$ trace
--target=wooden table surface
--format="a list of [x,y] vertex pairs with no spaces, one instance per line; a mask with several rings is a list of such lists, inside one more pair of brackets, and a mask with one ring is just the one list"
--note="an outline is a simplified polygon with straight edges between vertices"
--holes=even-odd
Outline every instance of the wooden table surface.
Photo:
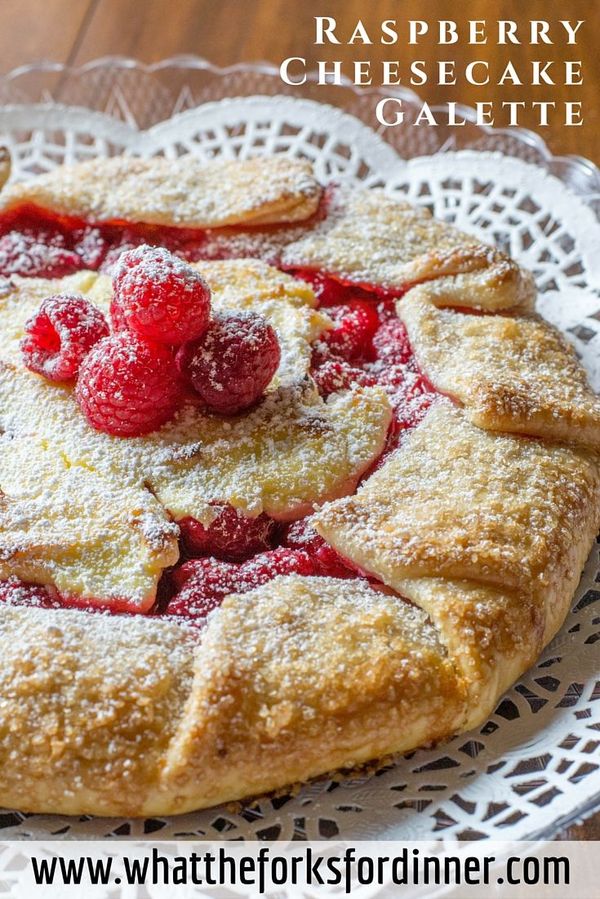
[[[403,68],[411,58],[425,59],[429,72],[435,75],[431,66],[436,60],[457,60],[457,74],[474,58],[489,61],[491,74],[497,77],[510,59],[523,80],[530,75],[532,60],[553,61],[550,73],[558,84],[524,87],[509,84],[477,87],[467,84],[461,74],[457,86],[437,86],[431,83],[415,89],[429,103],[442,103],[453,100],[473,105],[477,101],[527,100],[556,103],[555,119],[545,128],[538,125],[535,110],[527,109],[522,112],[522,124],[540,132],[555,155],[578,153],[600,163],[597,135],[600,128],[600,105],[596,99],[600,84],[600,61],[595,32],[600,24],[600,3],[591,0],[470,0],[467,14],[458,13],[452,0],[352,0],[305,0],[297,5],[293,0],[0,0],[3,15],[0,33],[0,72],[41,58],[78,65],[103,55],[127,55],[151,62],[179,53],[199,54],[222,66],[241,61],[268,60],[278,64],[288,56],[303,56],[313,68],[318,59],[341,59],[346,67],[353,60],[371,60],[376,80],[383,60],[400,60]],[[314,15],[329,15],[337,17],[340,37],[348,41],[354,23],[360,18],[375,41],[372,46],[314,46]],[[516,21],[523,44],[496,46],[494,28],[498,18]],[[456,19],[461,37],[459,44],[437,47],[434,24],[440,19]],[[410,19],[427,19],[433,27],[417,48],[405,45],[403,25]],[[536,18],[550,21],[552,45],[528,45],[528,21]],[[487,45],[469,46],[465,41],[467,20],[486,19],[490,35]],[[403,38],[395,48],[378,44],[380,21],[395,17]],[[565,127],[560,112],[565,101],[582,101],[584,121],[581,127]],[[582,60],[584,85],[564,86],[564,61]],[[566,46],[564,29],[556,23],[568,16],[585,20],[574,46]],[[506,113],[498,108],[496,125],[505,124]]]
[[[429,84],[416,90],[429,103],[519,100],[555,101],[559,109],[565,101],[583,101],[584,124],[577,128],[555,123],[540,129],[531,110],[526,111],[521,124],[540,132],[554,154],[580,154],[600,164],[598,133],[600,129],[600,54],[595,33],[600,25],[600,4],[595,0],[470,0],[466,13],[458,13],[454,0],[335,0],[189,0],[0,0],[3,15],[0,33],[0,72],[41,59],[78,65],[105,55],[128,55],[150,63],[174,54],[189,53],[204,56],[220,66],[243,61],[268,60],[277,64],[289,56],[304,56],[312,67],[318,59],[371,60],[375,69],[382,60],[424,59],[429,66],[437,60],[457,60],[457,68],[474,59],[487,60],[496,73],[510,60],[524,73],[534,60],[553,60],[558,84],[534,87],[498,86],[475,87],[464,84],[464,78],[457,87]],[[531,18],[551,21],[553,46],[496,46],[492,35],[487,45],[469,47],[465,42],[439,48],[432,36],[417,47],[407,48],[404,40],[396,46],[314,46],[314,15],[335,15],[340,26],[340,36],[347,40],[358,18],[378,38],[377,28],[383,19],[397,19],[399,28],[409,19],[425,19],[434,24],[440,19],[455,19],[462,35],[468,20],[486,19],[490,27],[499,19],[515,20],[524,39]],[[567,60],[582,60],[584,80],[583,86],[562,86],[560,67]],[[573,839],[600,839],[600,814],[583,825],[571,828],[564,836]],[[584,19],[576,46],[565,46],[557,21]]]

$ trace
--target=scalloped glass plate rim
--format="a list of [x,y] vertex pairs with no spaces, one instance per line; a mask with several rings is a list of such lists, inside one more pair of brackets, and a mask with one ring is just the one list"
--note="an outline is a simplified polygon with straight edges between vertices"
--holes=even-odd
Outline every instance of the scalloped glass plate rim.
[[[51,61],[42,61],[17,67],[0,77],[0,85],[10,85],[20,82],[30,75],[47,73],[72,78],[77,78],[101,69],[137,71],[146,74],[164,73],[170,70],[180,72],[206,71],[223,78],[236,73],[255,73],[279,80],[279,68],[269,61],[242,62],[223,67],[214,64],[204,57],[191,54],[180,54],[151,63],[145,63],[129,56],[111,55],[99,57],[79,66],[75,66]],[[539,153],[547,167],[588,203],[600,198],[600,168],[587,158],[574,154],[555,156],[539,133],[525,128],[495,128],[488,126],[478,125],[479,133],[500,142],[504,139],[516,140]],[[409,104],[420,106],[423,102],[417,93],[406,87],[389,88],[356,86],[347,77],[342,77],[340,88],[359,98],[370,95],[399,97]],[[459,104],[456,111],[469,122],[476,125],[476,110],[466,105]],[[588,183],[585,189],[574,189],[568,173],[574,173]],[[317,81],[317,72],[307,73],[307,80],[314,85]],[[432,105],[433,114],[444,111],[444,106]],[[374,129],[385,140],[386,128]],[[496,148],[509,156],[505,148]],[[595,212],[600,219],[600,208]]]

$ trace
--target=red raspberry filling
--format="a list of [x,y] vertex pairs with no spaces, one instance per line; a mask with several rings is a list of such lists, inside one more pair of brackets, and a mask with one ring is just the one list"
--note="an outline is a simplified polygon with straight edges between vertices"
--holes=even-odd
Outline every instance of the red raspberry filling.
[[348,298],[348,288],[340,282],[328,276],[316,271],[301,271],[297,273],[298,277],[310,284],[321,307],[329,307],[346,302]]
[[315,569],[314,573],[325,576],[340,578],[351,578],[356,576],[356,572],[349,562],[345,561],[313,528],[310,517],[291,523],[284,538],[284,545],[296,550],[303,550],[309,554],[313,562]]
[[341,359],[327,359],[313,369],[313,377],[317,385],[320,394],[325,398],[335,392],[348,389],[355,385],[362,386],[374,386],[377,382],[376,377],[368,372]]
[[237,564],[210,558],[188,561],[175,570],[172,575],[173,582],[178,591],[167,607],[167,614],[182,616],[193,619],[202,618],[219,605],[229,593],[243,593],[260,586],[277,576],[295,574],[306,576],[315,574],[315,565],[309,554],[304,551],[281,547],[258,555],[248,561]]
[[[327,332],[315,343],[312,362],[312,375],[322,396],[327,397],[334,393],[357,385],[364,386],[379,385],[385,389],[394,411],[394,416],[384,451],[371,470],[381,466],[389,454],[396,448],[404,433],[413,428],[421,421],[436,395],[436,391],[418,369],[405,327],[397,317],[393,298],[372,296],[370,301],[362,288],[358,299],[355,286],[346,286],[322,276],[320,288],[326,295],[330,285],[336,300],[335,305],[326,309],[327,313],[336,320],[337,328],[332,332]],[[344,315],[345,302],[352,311]],[[301,277],[308,279],[302,272]]]
[[270,549],[274,541],[276,526],[275,522],[264,513],[254,518],[249,518],[228,504],[222,504],[216,509],[217,515],[208,527],[190,516],[178,521],[184,548],[190,556],[210,555],[226,561],[241,561],[260,552]]
[[0,604],[48,609],[72,609],[91,614],[115,615],[128,614],[139,614],[128,599],[112,599],[109,604],[104,600],[89,599],[78,596],[61,594],[53,587],[23,582],[14,576],[6,580],[0,581]]
[[390,365],[402,365],[407,363],[411,360],[413,355],[404,324],[396,316],[388,318],[381,323],[373,335],[373,342],[376,358]]
[[157,429],[172,417],[179,402],[181,391],[173,355],[170,349],[162,344],[146,340],[130,332],[122,332],[105,338],[98,343],[87,356],[80,370],[76,391],[77,401],[89,424],[96,429],[116,436],[129,437],[141,435]]
[[280,362],[281,352],[276,332],[262,316],[247,312],[215,317],[209,324],[203,336],[197,340],[185,344],[178,352],[177,365],[183,377],[188,380],[210,411],[226,415],[236,414],[253,406],[261,397],[276,372]]
[[175,568],[171,574],[171,581],[176,596],[167,604],[166,614],[195,619],[203,619],[231,593],[244,593],[261,586],[278,575],[325,576],[344,579],[357,577],[357,572],[338,555],[313,529],[308,518],[288,526],[283,546],[259,554],[244,562],[237,564],[220,560],[214,557],[187,561]]
[[41,585],[26,583],[16,578],[0,581],[0,604],[41,608],[60,608],[62,604],[58,595],[54,588]]
[[210,311],[210,290],[205,280],[190,266],[164,248],[142,245],[120,256],[113,278],[114,295],[111,306],[111,318],[116,329],[127,328],[145,338],[172,345],[176,345],[200,337],[207,328]]
[[83,297],[67,295],[60,295],[43,300],[39,310],[25,324],[25,335],[20,344],[25,367],[53,381],[67,381],[75,378],[85,357],[96,343],[109,334],[108,325],[101,311]]
[[61,234],[27,227],[20,231],[11,231],[0,237],[0,272],[4,275],[20,275],[34,277],[59,278],[77,271],[81,266],[80,258],[77,253],[67,247],[66,242]]
[[380,324],[376,305],[372,300],[350,299],[346,303],[327,307],[327,315],[333,320],[335,327],[322,335],[319,342],[325,344],[324,358],[334,356],[350,362],[372,358],[373,352],[373,338]]
[[113,277],[116,273],[121,259],[124,254],[129,253],[144,245],[154,246],[159,245],[171,249],[175,249],[174,244],[165,233],[163,240],[155,241],[138,228],[126,227],[116,236],[104,235],[107,242],[107,251],[100,265],[100,271]]
[[101,228],[88,225],[83,225],[82,227],[74,229],[72,236],[73,241],[72,248],[73,252],[79,257],[80,263],[79,267],[91,270],[98,270],[106,256],[109,250],[110,244],[108,237],[103,233]]
[[56,214],[30,206],[25,206],[0,216],[0,276],[18,275],[28,277],[58,278],[82,269],[99,270],[110,273],[122,254],[143,244],[166,247],[184,259],[195,260],[201,258],[206,237],[203,231],[147,225],[127,225],[91,224],[80,219]]

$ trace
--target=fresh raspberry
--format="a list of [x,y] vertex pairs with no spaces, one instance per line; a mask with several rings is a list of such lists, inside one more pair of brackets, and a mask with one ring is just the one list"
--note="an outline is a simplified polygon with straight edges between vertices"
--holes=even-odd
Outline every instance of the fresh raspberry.
[[210,312],[210,289],[199,273],[182,260],[164,248],[142,245],[121,255],[113,279],[114,295],[111,307],[111,317],[118,328],[123,324],[130,330],[148,339],[171,345],[178,345],[201,336],[207,328]]
[[311,523],[310,517],[295,522],[289,526],[285,539],[285,546],[298,550],[303,550],[309,554],[315,569],[314,573],[320,575],[341,578],[350,578],[357,575],[342,558],[315,530]]
[[184,518],[178,522],[186,551],[191,555],[210,555],[228,561],[241,561],[270,548],[275,528],[275,522],[263,513],[254,518],[247,517],[230,505],[225,504],[218,506],[216,517],[207,528],[193,517]]
[[405,326],[396,316],[383,322],[376,332],[373,338],[373,344],[377,358],[389,364],[401,365],[407,363],[413,356]]
[[379,326],[379,319],[376,306],[372,301],[353,299],[341,305],[328,307],[326,312],[333,320],[335,327],[322,335],[319,341],[325,344],[330,355],[338,356],[348,361],[371,358],[373,351],[372,340]]
[[312,376],[316,383],[321,396],[326,397],[335,392],[348,389],[354,385],[367,386],[373,386],[376,382],[376,378],[369,373],[341,359],[332,358],[326,360],[312,371]]
[[262,585],[278,575],[298,574],[305,576],[315,574],[315,567],[307,552],[280,547],[256,556],[252,559],[241,564],[226,562],[211,558],[189,561],[178,567],[172,574],[173,582],[178,592],[167,608],[167,613],[193,618],[202,618],[219,605],[229,593],[243,593]]
[[164,345],[144,339],[130,332],[124,332],[103,338],[87,356],[80,370],[76,393],[79,406],[92,427],[116,436],[137,436],[156,429],[170,419],[176,410],[180,395],[180,385],[172,352]]
[[204,335],[198,340],[185,344],[178,353],[177,362],[180,371],[190,382],[210,410],[227,415],[235,414],[255,404],[260,398],[279,366],[281,352],[276,333],[263,317],[252,313],[241,313],[233,315],[216,317],[209,325]]
[[0,237],[0,272],[5,275],[19,275],[29,277],[59,278],[79,270],[84,266],[78,254],[68,248],[63,235],[57,231],[25,227],[21,230],[13,230]]
[[43,300],[39,310],[25,323],[25,335],[20,344],[25,367],[53,381],[67,381],[75,378],[85,357],[97,342],[108,335],[109,328],[102,312],[81,296],[59,295]]

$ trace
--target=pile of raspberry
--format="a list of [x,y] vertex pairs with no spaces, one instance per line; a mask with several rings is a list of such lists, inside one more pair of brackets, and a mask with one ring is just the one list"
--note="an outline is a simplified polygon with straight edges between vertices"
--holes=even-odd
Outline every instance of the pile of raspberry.
[[[110,325],[101,312],[82,296],[49,297],[27,324],[21,350],[27,367],[54,382],[76,381],[76,398],[92,427],[120,437],[137,436],[156,429],[171,418],[184,398],[191,395],[209,411],[232,416],[257,404],[280,364],[280,347],[274,330],[262,317],[248,313],[212,317],[209,287],[197,271],[164,248],[140,246],[121,254],[114,270]],[[264,514],[250,519],[228,504],[218,503],[211,524],[205,525],[190,516],[180,521],[182,560],[163,575],[156,612],[202,623],[228,594],[250,591],[279,575],[325,576],[345,579],[364,575],[337,554],[313,529],[310,518],[290,524],[278,523]],[[313,349],[312,374],[323,397],[356,384],[385,386],[395,407],[395,425],[390,434],[388,452],[393,446],[399,430],[413,425],[429,400],[429,392],[414,364],[406,333],[391,304],[322,276],[301,274],[314,288],[321,305],[333,320],[333,327],[323,334]],[[69,601],[46,596],[45,588],[34,588],[35,604],[49,605]],[[11,590],[11,601],[21,601]]]
[[263,317],[249,312],[226,315],[211,315],[211,296],[207,283],[194,268],[164,248],[143,245],[122,254],[113,277],[113,296],[110,309],[110,326],[102,312],[83,296],[61,295],[47,298],[26,324],[21,350],[25,366],[53,382],[76,382],[76,399],[89,424],[96,429],[120,437],[139,436],[157,429],[173,417],[186,395],[192,395],[207,411],[223,415],[235,415],[257,404],[279,366],[281,351],[276,333]]

